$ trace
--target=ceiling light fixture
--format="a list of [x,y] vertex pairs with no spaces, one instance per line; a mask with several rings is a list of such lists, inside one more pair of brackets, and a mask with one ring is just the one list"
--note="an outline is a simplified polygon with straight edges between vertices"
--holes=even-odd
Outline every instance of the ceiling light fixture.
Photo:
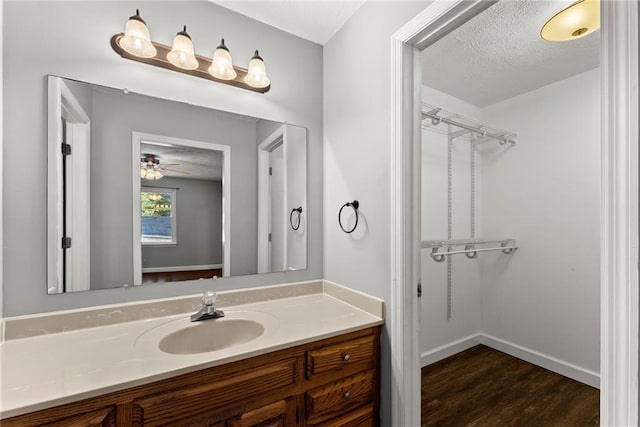
[[270,80],[267,75],[265,65],[257,50],[251,60],[247,69],[233,65],[230,51],[226,46],[223,39],[215,51],[212,59],[195,54],[193,43],[184,26],[184,30],[177,33],[171,47],[150,40],[149,30],[136,9],[136,15],[130,17],[126,25],[125,33],[115,34],[111,39],[111,47],[123,58],[206,79],[261,93],[265,93],[270,90]]
[[140,167],[140,178],[148,180],[156,180],[160,179],[164,176],[160,170],[160,162],[157,155],[143,153],[141,154]]
[[599,0],[580,0],[561,11],[548,20],[542,28],[540,33],[542,38],[548,41],[568,41],[583,37],[599,29],[600,27],[600,4]]

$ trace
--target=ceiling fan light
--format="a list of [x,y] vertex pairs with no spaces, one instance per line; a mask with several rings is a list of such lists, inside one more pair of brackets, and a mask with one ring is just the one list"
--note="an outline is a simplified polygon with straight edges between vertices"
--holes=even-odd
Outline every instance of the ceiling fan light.
[[255,53],[250,62],[247,74],[244,79],[245,83],[252,87],[257,88],[264,88],[270,86],[270,80],[267,76],[266,72],[266,68],[263,60],[260,56],[258,50],[256,50]]
[[212,59],[212,63],[208,70],[209,73],[216,78],[223,80],[232,80],[236,78],[237,74],[233,66],[232,58],[229,49],[225,46],[224,39],[222,39],[221,44],[217,47]]
[[167,55],[167,60],[176,67],[187,70],[193,70],[198,68],[199,64],[194,54],[194,48],[192,40],[186,31],[186,24],[183,30],[177,33],[174,39],[171,51]]
[[155,170],[153,176],[154,174],[154,179],[160,179],[164,176],[159,170]]
[[540,34],[543,39],[549,41],[565,41],[574,40],[585,36],[599,29],[600,27],[600,0],[580,0],[561,11],[548,20],[542,28]]
[[126,24],[124,36],[120,39],[119,44],[124,50],[132,55],[143,58],[149,58],[154,57],[157,53],[157,51],[150,39],[150,34],[145,22],[139,15],[139,10],[136,10],[136,14],[130,17]]
[[140,175],[144,180],[145,176],[146,178],[147,172],[145,167],[142,167],[140,171]]

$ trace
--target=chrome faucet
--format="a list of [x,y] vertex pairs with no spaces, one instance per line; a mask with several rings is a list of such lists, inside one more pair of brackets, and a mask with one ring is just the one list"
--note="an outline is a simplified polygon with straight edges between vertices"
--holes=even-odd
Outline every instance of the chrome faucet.
[[191,316],[191,322],[199,321],[218,318],[225,316],[223,310],[216,310],[213,304],[214,304],[218,296],[212,291],[208,291],[203,294],[202,300],[203,302],[203,307],[196,313]]

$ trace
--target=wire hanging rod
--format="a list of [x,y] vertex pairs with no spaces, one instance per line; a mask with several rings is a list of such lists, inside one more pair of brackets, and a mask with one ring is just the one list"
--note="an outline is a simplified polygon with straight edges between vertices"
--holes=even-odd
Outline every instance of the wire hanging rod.
[[433,124],[435,125],[443,123],[461,128],[474,133],[481,137],[488,137],[497,140],[502,144],[508,143],[513,145],[517,144],[515,140],[503,134],[499,134],[483,130],[482,127],[474,127],[446,117],[439,116],[437,110],[432,110],[427,112],[422,112],[423,117],[431,119]]

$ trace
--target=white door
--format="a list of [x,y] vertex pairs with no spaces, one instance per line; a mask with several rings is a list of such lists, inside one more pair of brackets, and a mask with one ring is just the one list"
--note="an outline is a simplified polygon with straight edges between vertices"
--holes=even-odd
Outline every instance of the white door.
[[280,144],[277,148],[273,149],[270,153],[270,240],[269,248],[270,256],[270,272],[286,271],[286,234],[284,197],[285,182],[284,151],[284,144]]

